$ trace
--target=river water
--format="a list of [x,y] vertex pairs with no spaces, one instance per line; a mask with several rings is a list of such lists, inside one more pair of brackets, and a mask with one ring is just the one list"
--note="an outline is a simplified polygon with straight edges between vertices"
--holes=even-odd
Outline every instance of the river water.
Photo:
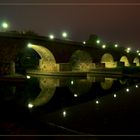
[[122,77],[116,78],[99,76],[85,77],[55,77],[47,76],[35,77],[31,76],[25,83],[0,83],[0,134],[3,135],[139,135],[140,133],[140,79],[131,79]]

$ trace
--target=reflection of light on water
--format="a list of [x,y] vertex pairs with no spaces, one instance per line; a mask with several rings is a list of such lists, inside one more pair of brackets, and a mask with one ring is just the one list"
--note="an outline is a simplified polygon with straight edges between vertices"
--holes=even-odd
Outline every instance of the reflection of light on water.
[[138,85],[134,86],[137,88],[138,88]]
[[76,94],[74,94],[74,97],[78,97],[78,95]]
[[127,80],[126,79],[124,80],[120,80],[120,82],[122,85],[126,84]]
[[63,111],[63,117],[66,117],[66,111]]
[[96,100],[96,104],[99,104],[99,102],[100,101]]
[[29,103],[28,106],[28,108],[33,108],[35,106],[31,103]]
[[129,92],[131,90],[128,88],[127,87],[126,92]]
[[102,89],[107,90],[111,88],[114,81],[114,79],[112,78],[105,78],[105,81],[100,83],[102,88]]
[[71,85],[75,84],[74,83],[74,81],[71,81]]
[[113,97],[116,98],[116,94],[114,94]]
[[88,79],[75,79],[77,80],[73,80],[69,82],[72,84],[68,85],[71,92],[72,94],[73,92],[73,96],[75,97],[79,96],[78,97],[82,95],[83,94],[84,94],[88,93],[92,85],[92,82],[87,80]]

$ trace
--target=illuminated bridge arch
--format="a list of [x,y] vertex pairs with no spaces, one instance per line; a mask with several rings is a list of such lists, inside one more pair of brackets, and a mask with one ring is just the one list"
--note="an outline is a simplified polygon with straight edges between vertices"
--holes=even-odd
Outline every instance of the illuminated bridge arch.
[[55,57],[53,55],[50,50],[49,50],[45,47],[38,45],[30,44],[27,46],[33,49],[39,54],[41,58],[39,62],[39,70],[44,71],[52,72],[55,71],[59,71],[59,65],[57,64],[56,63]]
[[135,57],[133,61],[133,63],[137,64],[136,65],[136,66],[140,66],[139,58],[137,57]]
[[128,66],[126,67],[130,66],[130,64],[127,57],[126,56],[122,56],[120,60],[120,62],[124,62],[124,66]]
[[118,65],[114,62],[113,56],[111,54],[107,53],[106,53],[102,56],[101,61],[101,63],[105,63],[105,68],[114,68]]
[[72,55],[70,59],[70,63],[72,67],[72,71],[90,71],[93,67],[92,61],[92,57],[86,52],[81,50],[76,50],[78,51],[75,51]]

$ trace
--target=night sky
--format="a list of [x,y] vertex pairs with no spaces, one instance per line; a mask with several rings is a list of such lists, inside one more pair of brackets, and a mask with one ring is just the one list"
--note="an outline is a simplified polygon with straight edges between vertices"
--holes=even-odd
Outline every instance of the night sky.
[[140,49],[140,0],[23,0],[0,0],[0,21],[5,20],[9,22],[10,26],[9,30],[32,30],[37,33],[41,35],[47,36],[51,33],[54,34],[57,38],[61,38],[61,31],[67,31],[69,35],[69,39],[77,41],[82,41],[87,40],[90,34],[97,34],[104,42],[111,41],[117,42],[122,45],[125,45],[125,47],[138,48]]

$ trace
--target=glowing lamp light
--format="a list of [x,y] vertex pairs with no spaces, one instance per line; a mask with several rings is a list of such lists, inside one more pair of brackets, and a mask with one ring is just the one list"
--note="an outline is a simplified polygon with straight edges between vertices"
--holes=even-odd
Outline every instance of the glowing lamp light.
[[65,38],[69,35],[65,32],[63,32],[62,35],[63,38]]
[[100,101],[96,100],[96,104],[99,104],[99,102]]
[[2,28],[7,29],[9,26],[7,22],[3,22],[2,24]]
[[128,88],[127,87],[126,92],[129,92],[131,90]]
[[114,94],[113,97],[116,98],[116,94]]
[[74,94],[74,97],[78,97],[78,95],[76,94]]
[[28,75],[25,77],[28,79],[32,78]]
[[118,44],[113,45],[117,48],[118,46]]
[[33,108],[35,106],[31,103],[29,103],[28,106],[28,108]]
[[30,48],[32,48],[32,44],[30,43],[28,43],[27,47]]
[[86,41],[83,41],[83,44],[86,44]]
[[99,44],[100,44],[101,41],[100,40],[96,40],[96,43]]
[[137,54],[140,56],[140,53]]
[[135,51],[138,53],[139,53],[139,50]]
[[126,51],[128,54],[131,50],[131,48],[129,46]]
[[49,37],[51,40],[54,39],[54,35],[50,34],[52,35],[49,35]]
[[138,85],[134,86],[137,88],[138,88]]
[[105,49],[106,47],[106,45],[102,45],[102,48]]

